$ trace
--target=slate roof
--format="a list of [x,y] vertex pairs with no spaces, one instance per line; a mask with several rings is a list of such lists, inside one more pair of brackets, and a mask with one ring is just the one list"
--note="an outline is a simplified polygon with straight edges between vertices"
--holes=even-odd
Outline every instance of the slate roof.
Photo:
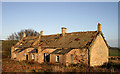
[[[86,47],[96,38],[97,34],[100,34],[96,31],[88,31],[84,32],[78,32],[66,33],[63,37],[61,34],[47,35],[43,35],[40,37],[40,41],[39,38],[39,36],[34,36],[24,37],[22,41],[21,40],[20,44],[17,44],[14,46],[22,49],[23,48],[27,48],[31,47],[38,48],[40,46],[43,48],[51,47],[52,48],[84,48]],[[37,41],[37,42],[34,46],[33,44]],[[102,36],[103,36],[103,35],[101,32]]]
[[71,51],[73,49],[56,49],[56,50],[49,54],[63,54],[63,55]]
[[[41,41],[43,42],[39,42],[38,46],[39,45],[42,47],[49,47],[64,48],[84,48],[89,41],[90,43],[92,39],[95,38],[95,37],[97,33],[97,31],[88,31],[86,32],[78,32],[66,33],[65,36],[57,35],[53,37],[49,36],[45,38],[44,36],[41,37]],[[51,37],[51,39],[47,39],[50,37]]]
[[24,37],[22,40],[21,42],[20,40],[20,44],[17,44],[14,46],[22,49],[23,48],[24,49],[25,48],[32,47],[32,44],[40,37],[38,36],[28,36],[30,37]]
[[18,49],[17,49],[13,52],[18,52],[20,50]]
[[21,52],[26,49],[16,49],[14,52],[20,53]]
[[33,49],[33,50],[28,53],[38,53],[38,49]]

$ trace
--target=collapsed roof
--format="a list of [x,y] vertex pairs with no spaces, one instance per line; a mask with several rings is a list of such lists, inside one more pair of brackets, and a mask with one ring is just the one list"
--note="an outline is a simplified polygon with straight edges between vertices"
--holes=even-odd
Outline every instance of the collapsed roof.
[[44,48],[44,47],[48,47],[63,48],[82,48],[86,47],[88,43],[90,43],[96,36],[98,32],[96,31],[88,31],[84,32],[78,32],[66,33],[63,37],[62,34],[48,35],[42,35],[41,37],[39,36],[34,36],[24,37],[20,42],[20,43],[15,45],[15,47],[20,48],[31,48],[29,47],[38,48],[40,46]]
[[73,49],[58,49],[56,50],[49,54],[62,54],[63,55],[71,51]]
[[67,28],[62,28],[62,32],[61,34],[47,35],[43,35],[43,31],[40,32],[42,33],[38,36],[34,36],[24,37],[13,47],[21,48],[19,49],[32,48],[30,47],[34,48],[38,48],[39,46],[43,48],[49,48],[47,47],[52,48],[82,48],[89,47],[89,46],[92,42],[96,38],[98,34],[102,34],[101,35],[103,38],[107,46],[108,46],[108,45],[105,39],[104,38],[104,37],[101,30],[101,25],[99,22],[97,28],[98,28],[97,31],[93,31],[79,32],[65,33],[67,32]]

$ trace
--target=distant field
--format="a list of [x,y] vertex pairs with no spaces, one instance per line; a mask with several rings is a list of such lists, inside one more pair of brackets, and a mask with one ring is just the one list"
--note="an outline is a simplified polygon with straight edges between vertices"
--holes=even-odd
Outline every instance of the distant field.
[[2,46],[2,41],[0,41],[0,51]]
[[120,56],[120,50],[118,50],[110,49],[109,52],[109,56]]
[[11,47],[17,43],[19,41],[11,40],[12,41],[4,40],[6,41],[2,41],[2,56],[3,58],[10,57]]

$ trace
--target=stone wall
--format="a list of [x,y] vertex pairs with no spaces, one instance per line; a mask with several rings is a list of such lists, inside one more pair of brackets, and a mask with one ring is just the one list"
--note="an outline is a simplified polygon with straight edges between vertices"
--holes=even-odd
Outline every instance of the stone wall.
[[[37,63],[38,59],[38,55],[39,54],[35,53],[29,53],[28,57],[29,59],[27,60],[32,61],[30,60],[36,61]],[[34,54],[36,56],[34,57],[36,58],[32,59],[32,55]]]
[[[69,52],[63,55],[61,54],[62,55],[58,54],[51,54],[50,53],[56,50],[57,49],[52,49],[48,48],[50,49],[45,49],[41,50],[41,48],[38,48],[38,54],[36,53],[29,53],[29,54],[27,53],[35,48],[28,48],[19,53],[16,53],[16,56],[17,56],[16,59],[17,60],[19,61],[26,60],[26,55],[28,55],[28,59],[29,61],[32,60],[32,54],[36,55],[35,56],[34,62],[35,61],[36,61],[40,63],[43,63],[44,61],[44,54],[45,52],[48,56],[49,54],[50,54],[50,59],[51,64],[52,63],[56,63],[56,56],[59,56],[59,63],[66,65],[67,64],[71,64],[71,55],[73,55],[73,64],[76,64],[81,62],[86,63],[88,63],[88,53],[87,49],[73,49]],[[10,54],[13,55],[15,54],[15,53]],[[13,51],[12,49],[11,52]]]
[[[26,60],[26,55],[28,55],[28,52],[34,49],[35,48],[28,48],[24,50],[19,53],[17,52],[12,52],[16,49],[18,48],[13,48],[12,46],[11,52],[12,54],[11,55],[12,57],[10,58],[14,59],[14,55],[16,54],[16,60],[20,61],[25,60]],[[29,56],[28,57],[29,59]]]
[[14,59],[14,55],[13,51],[15,50],[13,45],[11,48],[11,59]]
[[57,49],[51,49],[53,48],[49,49],[51,48],[43,49],[43,51],[39,51],[40,50],[42,49],[40,48],[38,48],[38,52],[39,50],[38,57],[38,61],[39,63],[43,63],[44,61],[44,53],[46,53],[48,55],[52,52],[56,50]]
[[[88,64],[88,50],[86,49],[72,49],[71,51],[63,55],[64,54],[50,54],[50,62],[52,63],[56,63],[56,56],[59,56],[59,63],[66,65],[70,65],[71,63],[75,64],[83,62],[82,63]],[[71,55],[73,55],[73,57],[71,60]]]
[[66,64],[71,64],[71,55],[73,55],[73,64],[82,63],[88,64],[88,50],[86,49],[75,49],[71,50],[67,55],[66,53]]
[[[50,54],[50,63],[54,63],[55,64],[56,63],[65,64],[65,55],[59,54]],[[56,62],[56,56],[59,56],[59,62]]]
[[88,49],[84,48],[85,49],[79,49],[80,54],[78,55],[79,63],[81,63],[81,62],[88,65]]
[[73,55],[73,64],[77,64],[78,60],[77,58],[79,58],[75,56],[79,55],[79,50],[77,49],[73,49],[68,53],[66,55],[66,64],[71,64],[71,55]]
[[90,66],[97,66],[101,65],[106,62],[108,62],[108,48],[104,40],[103,41],[103,36],[102,38],[101,34],[99,34],[96,39],[92,45],[90,49]]

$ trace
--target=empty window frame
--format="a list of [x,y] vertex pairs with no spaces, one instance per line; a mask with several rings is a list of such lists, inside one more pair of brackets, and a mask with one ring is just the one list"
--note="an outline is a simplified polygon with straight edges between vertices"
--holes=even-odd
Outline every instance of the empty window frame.
[[59,56],[56,56],[56,62],[59,62]]
[[17,56],[15,52],[14,57],[15,59]]
[[35,59],[35,55],[33,53],[32,55],[32,59]]

